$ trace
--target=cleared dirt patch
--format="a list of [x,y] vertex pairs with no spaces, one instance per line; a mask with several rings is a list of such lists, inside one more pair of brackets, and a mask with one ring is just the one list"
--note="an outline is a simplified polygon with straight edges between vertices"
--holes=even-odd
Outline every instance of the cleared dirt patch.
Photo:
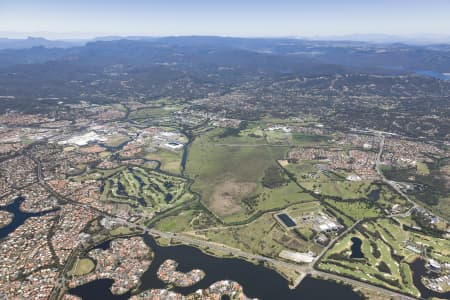
[[288,160],[278,160],[278,163],[283,167],[289,165],[289,164]]
[[214,187],[212,196],[210,202],[210,209],[216,214],[220,216],[228,216],[234,214],[238,212],[242,209],[241,204],[241,200],[245,197],[249,195],[256,190],[258,184],[250,182],[237,182],[233,180],[227,180],[218,184]]

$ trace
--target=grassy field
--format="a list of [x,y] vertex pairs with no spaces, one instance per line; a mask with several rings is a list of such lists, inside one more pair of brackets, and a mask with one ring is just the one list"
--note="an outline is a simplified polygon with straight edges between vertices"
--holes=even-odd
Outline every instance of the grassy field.
[[302,133],[293,133],[292,136],[292,143],[296,145],[304,147],[306,146],[310,146],[327,145],[330,138],[329,136],[317,135],[308,134]]
[[273,144],[292,144],[293,142],[292,133],[288,133],[281,131],[266,131],[264,132],[267,142]]
[[125,226],[120,226],[115,228],[109,232],[109,235],[115,237],[113,236],[118,236],[129,235],[127,234],[142,232],[140,229],[135,229]]
[[155,107],[148,107],[133,111],[129,114],[129,119],[148,119],[146,118],[155,119],[162,118],[170,116],[172,112],[180,110],[184,108],[184,106],[183,105],[179,105],[173,104],[175,105],[170,105]]
[[275,160],[282,159],[289,148],[285,147],[267,145],[263,135],[279,136],[280,140],[284,139],[279,132],[263,133],[259,127],[249,127],[238,135],[234,135],[221,138],[222,130],[216,129],[203,136],[198,137],[191,146],[187,163],[186,174],[195,180],[193,189],[202,194],[202,201],[212,212],[228,223],[243,222],[256,214],[266,211],[280,209],[295,203],[313,201],[313,197],[303,191],[282,172],[285,179],[276,178],[281,183],[273,186],[267,185],[265,181],[267,174],[267,170],[278,168]]
[[[279,209],[294,203],[312,201],[313,199],[310,195],[302,192],[295,183],[291,181],[278,166],[276,161],[284,157],[287,147],[273,147],[265,144],[264,138],[244,135],[221,137],[223,129],[216,129],[203,136],[197,137],[190,148],[185,174],[194,180],[193,189],[201,194],[203,204],[216,215],[228,223],[242,222],[264,211]],[[268,170],[279,169],[279,174],[270,177],[274,184],[267,184]]]
[[145,157],[146,159],[155,160],[159,161],[161,164],[160,168],[164,171],[175,174],[180,174],[181,170],[182,151],[177,151],[177,152],[164,149],[159,149],[155,152],[146,154]]
[[[418,292],[412,282],[412,274],[408,264],[406,262],[405,257],[411,253],[399,244],[408,236],[398,225],[398,224],[386,219],[382,219],[375,222],[366,223],[358,227],[355,231],[350,233],[332,247],[326,254],[318,265],[322,269],[368,282],[413,295],[418,297]],[[350,258],[351,250],[351,237],[359,237],[362,241],[361,251],[365,256],[361,259],[354,259]]]
[[155,224],[156,229],[168,232],[180,232],[192,230],[192,220],[203,212],[199,211],[193,210],[186,210],[181,212],[175,216],[169,216],[164,218],[160,221]]
[[87,172],[79,176],[75,177],[73,177],[73,180],[80,182],[80,181],[95,180],[105,179],[127,168],[124,166],[112,169],[91,169]]
[[289,206],[286,210],[292,218],[299,218],[304,215],[307,214],[319,211],[322,207],[318,201],[313,201],[313,202],[294,204],[296,205]]
[[163,210],[169,207],[174,203],[188,201],[195,198],[187,189],[188,182],[183,178],[172,176],[140,167],[130,167],[120,171],[105,181],[103,186],[102,197],[103,201],[110,201],[120,203],[128,203],[134,206],[142,206],[157,211]]
[[94,270],[95,266],[95,264],[92,259],[85,257],[87,258],[77,258],[77,259],[71,270],[69,271],[69,275],[80,276],[87,274]]
[[191,207],[186,209],[182,209],[175,211],[169,215],[162,218],[154,224],[155,228],[163,231],[172,232],[180,232],[191,231],[201,229],[206,229],[211,227],[220,225],[214,217],[207,211],[200,206],[202,205],[194,205]]
[[335,211],[339,212],[339,215],[343,215],[347,217],[353,221],[356,221],[361,219],[377,217],[383,214],[380,209],[364,201],[337,201],[330,198],[327,198],[323,201]]
[[425,176],[430,174],[430,172],[429,168],[427,164],[423,162],[417,162],[416,166],[417,172],[420,175],[425,175]]
[[275,219],[271,213],[267,213],[247,225],[241,226],[231,227],[223,229],[213,229],[206,232],[205,235],[209,240],[225,244],[251,253],[255,253],[272,257],[277,257],[282,250],[287,249],[300,252],[308,251],[314,244],[298,239],[292,231],[286,231]]

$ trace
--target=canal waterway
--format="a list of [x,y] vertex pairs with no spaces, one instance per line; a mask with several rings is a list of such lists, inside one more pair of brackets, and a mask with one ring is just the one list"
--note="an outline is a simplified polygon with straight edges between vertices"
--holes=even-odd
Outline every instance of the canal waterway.
[[421,298],[427,299],[435,297],[441,299],[450,299],[450,292],[442,293],[437,292],[429,289],[422,283],[421,278],[423,276],[427,275],[428,270],[426,269],[425,264],[425,260],[421,259],[416,259],[415,261],[410,264],[411,268],[413,272],[413,282],[414,284],[421,294]]
[[34,217],[39,217],[51,212],[56,211],[57,210],[52,210],[48,211],[33,213],[24,212],[20,210],[20,206],[25,199],[23,197],[19,197],[14,200],[14,202],[8,205],[4,206],[0,206],[0,210],[6,211],[13,214],[13,220],[6,226],[0,229],[0,240],[6,237],[11,233],[15,231],[19,226],[23,225],[25,221],[29,218]]

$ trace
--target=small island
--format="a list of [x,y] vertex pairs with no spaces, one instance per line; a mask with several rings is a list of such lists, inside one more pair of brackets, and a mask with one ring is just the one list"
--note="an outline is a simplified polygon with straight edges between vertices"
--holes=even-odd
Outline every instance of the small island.
[[238,283],[234,281],[230,280],[222,280],[212,284],[208,287],[204,289],[200,289],[195,292],[195,294],[190,294],[186,296],[166,289],[153,289],[144,291],[137,295],[133,295],[129,300],[139,300],[160,298],[161,299],[224,299],[257,300],[257,298],[249,298],[244,294],[242,286]]
[[178,287],[186,287],[194,285],[201,281],[205,276],[205,272],[201,270],[197,269],[192,270],[187,273],[180,272],[176,270],[179,264],[173,260],[169,259],[164,261],[159,268],[157,274],[158,278],[166,283],[172,284]]
[[105,250],[101,249],[94,249],[87,253],[87,257],[82,257],[75,261],[72,270],[68,273],[72,277],[69,283],[69,288],[74,288],[93,281],[101,279],[112,279],[114,282],[111,288],[112,293],[118,295],[123,294],[139,285],[141,276],[151,263],[152,253],[141,237],[132,237],[128,238],[119,238],[111,241],[111,247]]
[[13,218],[13,214],[10,213],[6,211],[0,211],[0,229],[1,229],[7,226],[12,222]]

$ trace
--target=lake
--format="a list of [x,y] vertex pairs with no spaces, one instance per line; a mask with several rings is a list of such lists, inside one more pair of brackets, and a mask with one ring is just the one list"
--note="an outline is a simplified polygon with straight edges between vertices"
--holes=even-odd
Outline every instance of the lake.
[[28,218],[35,217],[39,217],[51,212],[56,211],[56,209],[48,211],[33,213],[24,212],[20,210],[20,206],[25,199],[23,197],[19,197],[14,200],[14,202],[8,205],[4,206],[0,206],[0,210],[6,211],[13,214],[13,219],[11,223],[1,229],[0,230],[0,240],[6,237],[25,222]]
[[450,80],[450,75],[448,75],[441,73],[433,71],[427,70],[416,70],[415,73],[424,76],[432,77],[434,78],[444,80]]
[[[302,282],[296,289],[289,289],[287,280],[276,272],[261,265],[257,265],[235,258],[218,258],[205,254],[196,248],[184,245],[170,246],[159,246],[150,235],[144,235],[144,240],[154,252],[154,258],[149,268],[141,277],[142,284],[140,290],[168,288],[166,284],[157,278],[156,272],[161,264],[167,259],[173,259],[179,263],[178,270],[182,272],[187,272],[195,268],[205,270],[206,276],[196,284],[190,287],[172,287],[173,291],[185,295],[208,287],[213,283],[220,280],[232,280],[238,282],[242,285],[244,292],[247,296],[262,299],[300,299],[333,300],[339,299],[354,300],[364,299],[348,286],[329,281],[307,277]],[[113,282],[106,280],[98,280],[68,291],[86,300],[111,299],[127,299],[122,296],[112,296],[108,290]]]

